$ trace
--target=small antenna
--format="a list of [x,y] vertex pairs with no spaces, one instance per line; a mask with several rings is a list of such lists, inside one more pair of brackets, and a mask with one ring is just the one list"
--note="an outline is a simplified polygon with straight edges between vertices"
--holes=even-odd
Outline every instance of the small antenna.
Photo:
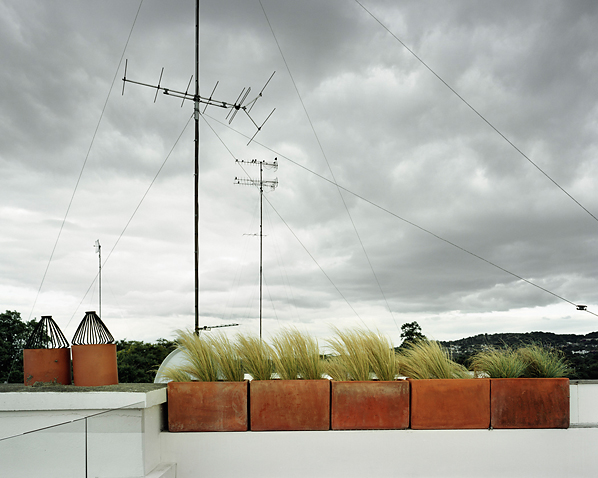
[[101,302],[101,271],[102,267],[101,256],[101,247],[99,239],[95,242],[94,246],[96,250],[96,253],[100,254],[99,255],[99,306],[99,317],[103,316],[102,315]]
[[250,160],[236,160],[237,163],[255,165],[260,167],[260,180],[248,178],[235,178],[234,184],[253,186],[259,187],[260,195],[260,229],[259,233],[260,239],[260,289],[259,312],[259,331],[260,341],[262,338],[262,301],[263,263],[263,195],[264,187],[266,187],[273,191],[278,185],[278,179],[272,180],[263,180],[263,172],[264,166],[276,172],[278,169],[277,157],[272,163],[261,160],[254,159]]

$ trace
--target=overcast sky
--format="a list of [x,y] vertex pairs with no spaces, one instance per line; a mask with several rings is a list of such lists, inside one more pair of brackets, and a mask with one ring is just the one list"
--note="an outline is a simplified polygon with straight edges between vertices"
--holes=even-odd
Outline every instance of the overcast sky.
[[[215,98],[232,103],[244,86],[254,98],[273,71],[277,72],[250,114],[259,124],[276,108],[253,144],[245,145],[256,127],[241,113],[228,129],[225,110],[209,107],[201,123],[201,325],[242,324],[227,332],[258,333],[259,277],[259,194],[256,188],[234,184],[235,178],[259,177],[258,166],[239,167],[234,159],[278,161],[279,171],[264,170],[264,179],[279,181],[279,188],[264,195],[264,262],[263,325],[266,336],[291,324],[325,339],[331,327],[365,326],[385,332],[398,344],[401,324],[416,320],[427,336],[446,341],[480,333],[543,331],[578,334],[598,330],[598,318],[566,302],[598,308],[598,194],[598,3],[591,1],[361,1],[379,22],[355,1],[277,0],[259,0],[202,0],[201,5],[201,93],[207,97],[218,80]],[[174,337],[176,329],[193,327],[193,138],[192,105],[162,94],[129,83],[121,96],[124,61],[116,72],[140,2],[104,1],[100,2],[0,0],[0,309],[19,310],[25,320],[51,314],[70,341],[86,310],[98,310],[96,239],[102,244],[102,318],[117,339],[150,340]],[[195,2],[144,1],[125,52],[129,79],[156,84],[163,66],[162,86],[184,91],[194,70]],[[382,26],[381,22],[524,154],[590,212],[579,206],[464,103]],[[557,295],[543,291],[419,229],[426,230]],[[42,280],[72,197],[72,203],[42,285]]]

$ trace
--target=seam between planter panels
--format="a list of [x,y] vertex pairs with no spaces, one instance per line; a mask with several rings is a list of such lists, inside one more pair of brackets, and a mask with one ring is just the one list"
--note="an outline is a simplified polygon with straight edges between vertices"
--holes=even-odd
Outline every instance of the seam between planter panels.
[[490,415],[488,418],[490,418],[490,421],[488,423],[488,430],[494,430],[492,427],[492,380],[490,377],[488,380],[489,385],[488,390],[489,397],[488,395],[488,403],[490,410],[488,410],[488,411]]
[[247,379],[247,431],[251,431],[251,401],[250,403],[251,397],[251,381]]
[[332,380],[329,380],[330,388],[330,392],[328,400],[330,400],[328,408],[328,430],[332,430],[332,384]]

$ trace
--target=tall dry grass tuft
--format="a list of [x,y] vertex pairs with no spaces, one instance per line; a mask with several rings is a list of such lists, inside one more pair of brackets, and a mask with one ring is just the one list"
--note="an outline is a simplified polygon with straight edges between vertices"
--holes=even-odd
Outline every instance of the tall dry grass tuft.
[[530,344],[517,349],[517,353],[526,365],[524,374],[526,377],[541,378],[560,378],[570,374],[572,370],[566,359],[561,351],[554,348],[544,347],[537,344]]
[[209,340],[203,335],[197,335],[189,331],[178,330],[177,347],[183,354],[185,361],[181,366],[168,368],[161,375],[174,381],[189,381],[193,380],[202,381],[218,381],[218,371],[216,354]]
[[324,369],[320,355],[318,342],[315,338],[305,333],[293,328],[288,329],[284,329],[272,338],[272,342],[274,351],[273,358],[276,371],[282,379],[295,379],[300,378],[308,380],[323,379]]
[[[327,373],[332,377],[334,377],[331,372],[345,376],[350,380],[359,381],[365,381],[370,380],[370,376],[371,368],[367,350],[365,343],[363,331],[358,329],[343,331],[333,326],[336,337],[329,339],[328,343],[332,350],[335,357],[327,363]],[[331,366],[337,370],[329,370]]]
[[344,364],[338,356],[332,356],[325,359],[323,364],[325,373],[329,375],[333,380],[338,381],[348,381],[352,379],[349,376],[346,368]]
[[251,375],[254,380],[268,380],[272,379],[273,369],[272,352],[270,347],[258,337],[239,334],[237,338],[236,350],[240,358],[245,372]]
[[449,352],[436,341],[421,340],[409,344],[402,352],[399,357],[399,367],[402,374],[413,379],[442,379],[465,378],[471,378],[471,376],[465,367],[451,360]]
[[397,355],[389,338],[379,333],[371,331],[361,331],[362,335],[362,344],[366,351],[371,370],[380,381],[393,381],[399,372],[399,363]]
[[225,334],[215,334],[208,338],[210,344],[215,354],[215,359],[219,375],[220,378],[226,381],[244,381],[244,374],[242,362],[235,345],[229,339]]
[[494,348],[490,348],[475,354],[470,362],[476,376],[486,375],[490,378],[515,378],[522,377],[525,373],[526,367],[526,363],[516,351],[510,348],[498,349]]
[[295,354],[294,347],[294,343],[291,330],[282,330],[271,339],[273,353],[272,354],[272,358],[274,365],[274,370],[282,380],[294,380],[299,378],[299,367],[297,355]]

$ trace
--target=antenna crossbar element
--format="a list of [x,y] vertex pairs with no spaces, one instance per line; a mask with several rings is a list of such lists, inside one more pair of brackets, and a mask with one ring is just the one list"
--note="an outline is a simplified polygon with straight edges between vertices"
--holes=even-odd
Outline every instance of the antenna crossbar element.
[[273,191],[278,185],[278,179],[272,180],[257,180],[246,178],[235,178],[234,184],[259,187],[261,184],[263,188],[268,188]]
[[128,60],[126,60],[124,77],[122,78],[123,84],[122,94],[124,95],[124,91],[125,83],[130,83],[151,88],[156,90],[154,101],[155,103],[159,92],[177,98],[182,99],[182,105],[187,100],[205,105],[203,112],[205,112],[208,106],[212,106],[230,110],[226,117],[229,121],[230,125],[240,110],[251,120],[257,130],[248,143],[249,145],[275,111],[275,107],[270,113],[263,122],[259,125],[250,114],[258,99],[261,98],[266,87],[269,84],[275,73],[273,72],[258,95],[252,100],[245,104],[245,102],[251,91],[251,87],[244,87],[234,102],[229,102],[217,100],[213,96],[219,82],[217,82],[209,97],[202,96],[198,94],[189,93],[189,86],[193,78],[193,75],[185,92],[164,87],[161,84],[164,68],[162,68],[157,86],[127,78],[127,74]]
[[210,326],[206,326],[198,327],[197,331],[209,331],[214,328],[218,328],[229,327],[239,326],[239,324],[235,323],[231,324],[229,324]]

